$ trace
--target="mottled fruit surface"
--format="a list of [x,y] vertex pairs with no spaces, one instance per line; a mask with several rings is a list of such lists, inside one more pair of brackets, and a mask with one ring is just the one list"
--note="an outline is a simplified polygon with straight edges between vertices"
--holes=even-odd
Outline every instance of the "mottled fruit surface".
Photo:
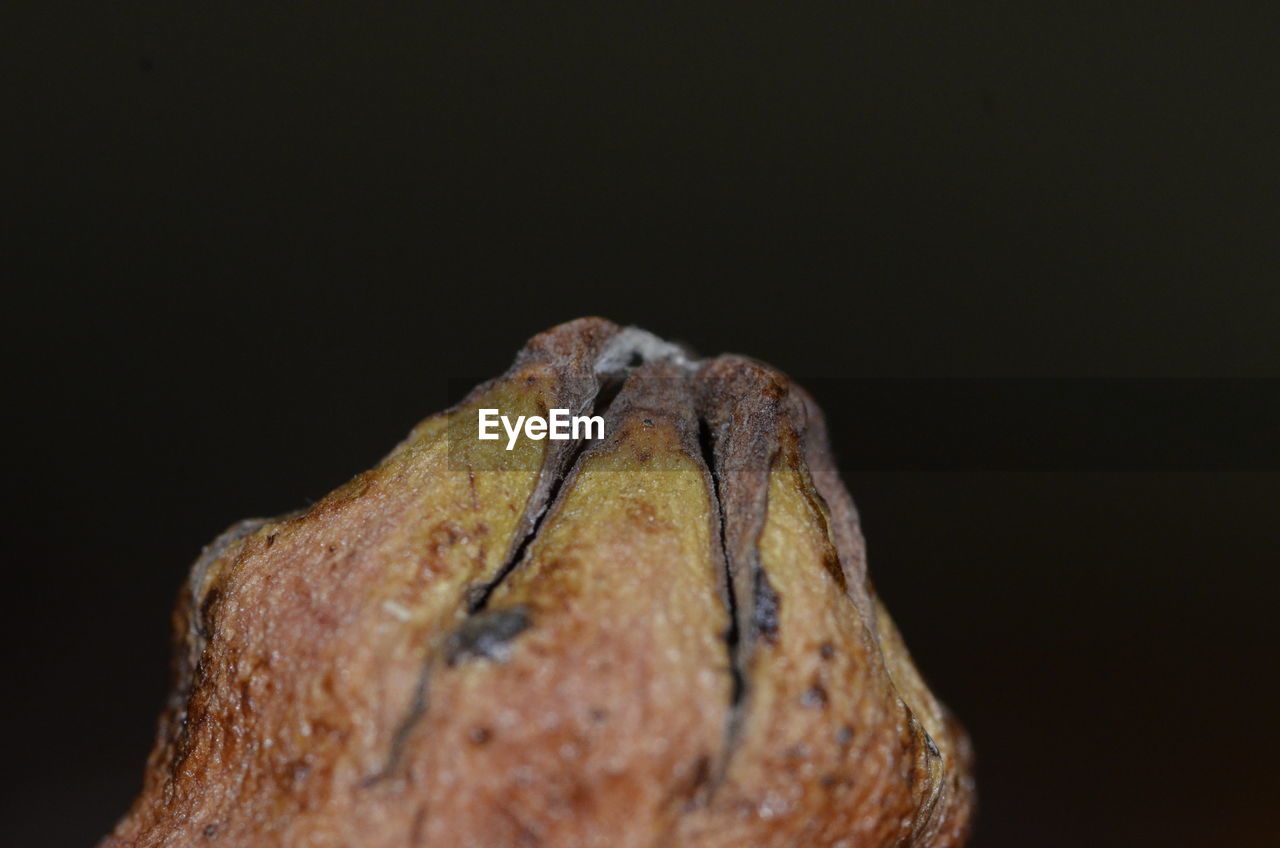
[[[955,846],[963,844],[972,812],[971,752],[963,730],[923,683],[868,579],[858,516],[829,455],[821,413],[802,389],[768,366],[734,355],[702,360],[643,331],[583,318],[532,338],[506,374],[475,389],[459,406],[422,422],[384,461],[305,510],[275,519],[240,522],[208,546],[194,565],[177,605],[173,687],[138,799],[101,848],[196,846],[658,848]],[[482,407],[513,417],[562,409],[606,419],[603,439],[483,441],[474,436]]]

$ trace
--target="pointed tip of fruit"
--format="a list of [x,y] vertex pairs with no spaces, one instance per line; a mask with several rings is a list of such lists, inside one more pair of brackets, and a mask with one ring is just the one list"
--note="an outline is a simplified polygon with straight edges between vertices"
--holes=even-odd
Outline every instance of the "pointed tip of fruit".
[[[219,845],[250,846],[288,832],[290,842],[402,846],[409,828],[426,844],[515,844],[530,827],[548,844],[783,845],[944,848],[962,843],[972,807],[971,752],[963,730],[927,689],[869,587],[856,511],[830,456],[822,413],[807,392],[777,368],[739,354],[700,359],[684,346],[596,316],[563,323],[529,339],[506,374],[479,386],[460,406],[423,422],[389,458],[303,513],[232,528],[194,566],[179,612],[177,680],[141,798],[105,845],[126,848],[218,838]],[[519,452],[472,439],[480,406],[533,416],[562,408],[600,414],[602,435],[521,442]],[[448,815],[422,817],[428,798]]]

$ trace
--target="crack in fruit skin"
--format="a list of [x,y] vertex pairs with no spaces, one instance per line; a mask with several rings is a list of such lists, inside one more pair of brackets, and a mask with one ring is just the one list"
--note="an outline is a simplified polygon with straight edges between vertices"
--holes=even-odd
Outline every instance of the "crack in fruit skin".
[[[963,729],[926,688],[868,579],[857,513],[832,464],[821,414],[805,392],[775,369],[735,355],[704,360],[642,331],[584,318],[533,337],[506,374],[477,388],[458,406],[421,423],[385,460],[303,512],[235,525],[197,559],[175,611],[174,682],[137,802],[100,846],[461,846],[811,846],[815,848],[962,845],[972,816],[971,750]],[[605,437],[588,441],[520,440],[509,453],[500,443],[459,440],[459,421],[474,426],[480,407],[526,416],[554,408],[605,417]]]

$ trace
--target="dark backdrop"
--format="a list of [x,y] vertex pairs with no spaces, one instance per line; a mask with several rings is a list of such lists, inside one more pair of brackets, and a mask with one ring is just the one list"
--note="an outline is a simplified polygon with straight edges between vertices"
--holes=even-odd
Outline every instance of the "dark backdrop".
[[[450,379],[498,374],[527,335],[568,318],[596,312],[716,351],[749,352],[818,385],[840,452],[867,455],[863,422],[877,414],[840,381],[868,377],[1279,377],[1280,168],[1275,16],[1213,4],[919,2],[657,7],[480,3],[412,10],[393,4],[49,4],[0,12],[0,55],[6,438],[3,546],[5,735],[0,844],[85,847],[108,830],[136,790],[164,689],[170,602],[200,546],[236,518],[292,510],[374,462],[420,418],[446,403]],[[930,680],[971,727],[980,757],[979,846],[1272,845],[1275,834],[1276,578],[1280,474],[1246,463],[1188,472],[1111,460],[1053,471],[879,468],[846,474],[865,521],[874,576]],[[917,422],[922,441],[947,436],[948,409],[925,401]],[[1027,437],[995,415],[986,434]],[[1210,422],[1235,414],[1228,404],[1194,412]]]

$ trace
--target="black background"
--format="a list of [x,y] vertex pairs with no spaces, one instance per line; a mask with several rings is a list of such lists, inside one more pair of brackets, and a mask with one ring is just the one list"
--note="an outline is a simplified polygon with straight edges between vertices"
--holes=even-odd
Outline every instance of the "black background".
[[[1275,16],[1216,4],[945,2],[656,6],[476,4],[312,4],[46,4],[34,14],[6,5],[0,27],[7,424],[3,544],[5,737],[0,844],[84,847],[107,831],[136,791],[165,685],[169,605],[198,548],[233,520],[302,506],[375,461],[420,418],[446,404],[450,379],[498,374],[527,335],[580,314],[603,314],[712,351],[748,352],[819,386],[839,451],[866,455],[859,423],[877,415],[841,379],[876,377],[1280,377],[1280,168]],[[1201,472],[1084,466],[1061,472],[879,469],[846,475],[864,517],[873,573],[928,678],[971,728],[979,754],[982,808],[975,846],[1275,845],[1276,579],[1280,474],[1246,468]],[[917,422],[921,441],[948,432],[942,404]],[[1232,409],[1200,409],[1215,422]]]

